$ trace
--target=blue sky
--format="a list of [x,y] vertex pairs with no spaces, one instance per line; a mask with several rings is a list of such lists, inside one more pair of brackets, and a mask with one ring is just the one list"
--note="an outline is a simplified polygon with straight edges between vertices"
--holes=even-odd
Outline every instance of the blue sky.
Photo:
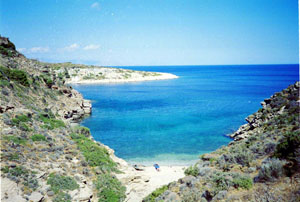
[[77,63],[118,66],[135,65],[196,65],[219,64],[266,64],[299,63],[298,0],[143,0],[36,0],[9,0],[0,2],[0,34],[10,38],[16,45],[18,49],[28,57],[53,62],[64,62],[69,61]]

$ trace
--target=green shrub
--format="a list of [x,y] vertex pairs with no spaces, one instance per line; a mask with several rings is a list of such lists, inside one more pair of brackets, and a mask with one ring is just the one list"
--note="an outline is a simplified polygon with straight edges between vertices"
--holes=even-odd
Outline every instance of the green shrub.
[[34,172],[31,171],[22,166],[10,167],[6,166],[1,169],[3,172],[3,173],[7,174],[7,177],[16,180],[17,178],[17,180],[30,189],[35,190],[37,189],[39,185]]
[[191,175],[197,177],[199,173],[199,168],[195,165],[193,166],[191,166],[187,168],[184,172],[185,175]]
[[60,191],[59,193],[58,191],[58,193],[53,200],[53,202],[71,202],[72,198],[71,197],[68,193],[65,193]]
[[226,158],[225,159],[229,161],[231,163],[237,163],[243,166],[250,166],[250,163],[253,161],[254,157],[252,153],[246,146],[246,144],[240,144],[230,148],[230,154],[226,154]]
[[46,141],[46,139],[44,135],[39,134],[35,134],[31,136],[32,141]]
[[30,86],[30,82],[28,78],[27,73],[21,70],[16,69],[12,69],[1,66],[0,67],[0,79],[12,80],[17,82],[24,86],[28,87]]
[[5,170],[2,170],[6,173],[10,173],[12,176],[19,177],[23,175],[27,175],[29,173],[27,169],[26,169],[22,166],[18,166],[11,168],[7,167],[3,169]]
[[63,121],[52,118],[47,118],[49,117],[53,117],[54,115],[53,116],[42,114],[40,114],[39,117],[40,121],[41,121],[45,124],[41,126],[47,129],[52,130],[56,128],[65,127],[65,123]]
[[233,185],[235,188],[239,188],[248,189],[252,188],[253,184],[253,180],[249,177],[244,176],[240,176],[233,179]]
[[89,165],[93,167],[97,166],[101,166],[99,167],[103,172],[110,171],[117,171],[116,167],[116,163],[113,161],[111,159],[108,152],[105,148],[100,146],[90,139],[81,134],[71,133],[71,137],[77,144],[80,150],[84,156]]
[[12,136],[6,136],[3,138],[14,143],[18,145],[25,145],[27,141],[26,139],[20,137]]
[[228,190],[230,187],[248,189],[252,188],[253,184],[253,180],[249,177],[244,175],[239,174],[241,173],[229,172],[216,172],[210,176],[210,181],[213,182],[215,188],[214,189],[214,194],[216,194],[220,191],[224,190]]
[[168,187],[165,185],[161,187],[152,192],[152,193],[145,198],[144,197],[143,202],[155,202],[155,199],[165,192],[167,189],[168,191]]
[[54,82],[51,78],[50,75],[43,74],[41,75],[40,76],[47,86],[50,88],[52,87],[53,84],[54,86]]
[[23,114],[19,115],[16,115],[15,118],[12,119],[12,123],[15,125],[17,125],[21,123],[22,122],[27,122],[31,120],[29,117]]
[[13,55],[13,54],[12,50],[10,50],[2,46],[0,46],[0,53],[3,55],[7,55],[5,56],[12,57]]
[[26,131],[32,131],[32,130],[28,125],[24,123],[20,123],[19,126],[21,130]]
[[281,177],[284,176],[284,167],[285,162],[275,158],[271,158],[273,159],[267,159],[269,160],[263,163],[259,172],[258,179],[260,181],[268,181],[272,182]]
[[233,186],[232,178],[229,173],[223,172],[218,172],[214,173],[211,177],[211,181],[214,183],[216,190],[216,192],[218,192],[222,190],[228,190],[230,186]]
[[1,168],[1,171],[4,173],[8,173],[9,172],[9,168],[11,167],[5,166]]
[[117,202],[122,201],[124,200],[126,196],[125,195],[126,188],[123,186],[121,184],[117,179],[117,178],[108,174],[102,174],[98,176],[97,181],[94,182],[95,186],[98,191],[99,202]]
[[82,126],[76,126],[74,129],[74,131],[75,133],[85,135],[83,136],[87,137],[91,136],[90,129],[86,127]]
[[202,195],[202,193],[197,190],[197,191],[191,189],[187,189],[189,190],[184,191],[182,198],[182,202],[191,202],[195,201],[196,202],[201,201]]
[[293,132],[289,132],[284,134],[284,136],[276,147],[275,154],[274,152],[274,157],[275,157],[292,161],[296,161],[296,157],[300,156],[299,155],[300,143],[300,135],[299,131],[295,131]]
[[4,80],[0,78],[0,86],[9,86],[10,85],[9,81],[5,80]]
[[75,180],[72,177],[59,175],[60,174],[51,173],[48,178],[47,183],[48,184],[51,186],[51,190],[56,193],[63,190],[71,190],[71,191],[79,188],[79,186]]
[[11,161],[16,160],[18,160],[20,158],[18,154],[16,153],[12,153],[7,155],[7,159]]

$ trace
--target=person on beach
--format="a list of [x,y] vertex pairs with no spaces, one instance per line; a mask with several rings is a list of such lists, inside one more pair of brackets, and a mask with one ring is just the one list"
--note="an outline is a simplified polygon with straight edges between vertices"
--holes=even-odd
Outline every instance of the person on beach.
[[152,165],[154,166],[157,171],[160,171],[160,166],[157,164]]

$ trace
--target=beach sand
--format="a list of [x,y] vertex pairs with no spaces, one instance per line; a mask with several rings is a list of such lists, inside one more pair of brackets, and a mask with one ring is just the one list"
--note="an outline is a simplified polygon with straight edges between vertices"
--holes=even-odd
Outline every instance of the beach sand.
[[117,174],[117,178],[124,184],[126,185],[126,196],[127,196],[125,201],[130,202],[135,202],[142,201],[142,199],[148,195],[156,189],[171,182],[176,181],[180,178],[184,177],[184,171],[186,167],[182,166],[160,166],[160,171],[158,171],[152,166],[140,167],[144,170],[141,171],[135,170],[131,165],[126,168],[121,170],[124,174]]
[[160,166],[160,171],[158,171],[152,166],[138,166],[143,169],[140,171],[135,169],[134,167],[124,160],[114,155],[114,150],[105,145],[103,145],[108,151],[112,160],[118,164],[119,170],[123,173],[119,174],[116,174],[116,176],[122,183],[126,188],[126,202],[138,202],[154,191],[156,189],[171,182],[176,181],[181,178],[185,176],[183,171],[189,166],[168,166],[166,165]]

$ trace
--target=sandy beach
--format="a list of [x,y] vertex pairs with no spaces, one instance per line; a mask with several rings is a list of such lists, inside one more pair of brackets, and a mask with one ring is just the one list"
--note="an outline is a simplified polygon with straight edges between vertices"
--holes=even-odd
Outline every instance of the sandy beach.
[[185,176],[183,171],[189,166],[176,166],[166,165],[160,166],[160,171],[158,171],[152,166],[147,166],[139,165],[138,167],[143,170],[136,170],[134,167],[124,160],[114,155],[114,150],[105,145],[102,145],[107,149],[110,154],[110,157],[119,165],[119,169],[122,173],[120,174],[116,174],[116,176],[122,183],[126,188],[126,202],[138,202],[154,191],[156,189],[171,182],[176,181],[181,178]]
[[141,201],[145,197],[156,189],[171,182],[176,181],[180,178],[184,177],[184,171],[186,167],[182,166],[161,166],[159,171],[155,170],[154,166],[150,166],[140,167],[144,170],[139,171],[134,169],[132,166],[128,166],[126,169],[122,169],[123,174],[118,174],[117,177],[120,181],[126,185],[126,196],[127,196],[125,201],[130,202],[134,202]]

